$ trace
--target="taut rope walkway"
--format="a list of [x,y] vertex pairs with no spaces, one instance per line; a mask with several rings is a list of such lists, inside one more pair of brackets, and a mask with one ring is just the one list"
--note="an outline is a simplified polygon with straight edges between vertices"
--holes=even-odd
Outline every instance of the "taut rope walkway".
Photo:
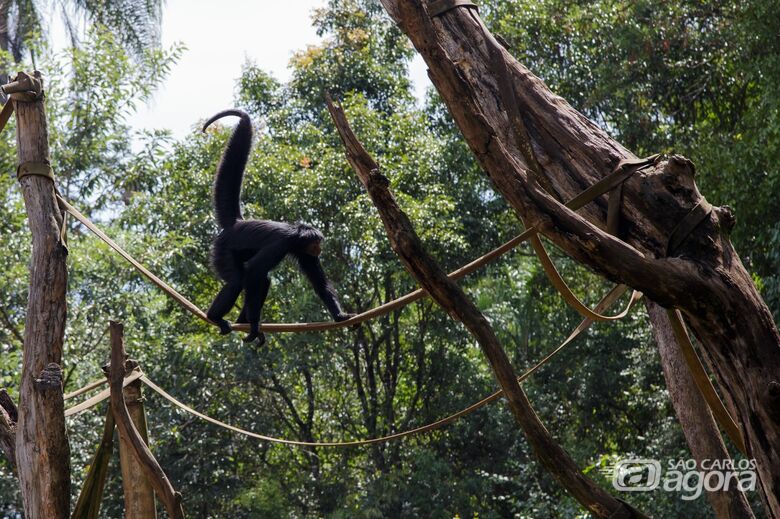
[[[418,289],[396,299],[359,314],[347,320],[339,322],[281,323],[261,323],[261,330],[271,332],[301,332],[320,331],[353,326],[383,315],[428,296],[424,290]],[[133,266],[137,270],[165,292],[190,313],[207,323],[213,324],[201,309],[145,267],[128,253],[84,215],[57,194],[58,201],[63,208]],[[530,228],[500,246],[449,274],[450,279],[458,280],[472,273],[537,235],[536,228]],[[581,307],[586,309],[585,316],[597,321],[616,320],[625,316],[641,295],[636,293],[625,309],[615,316],[605,316],[587,309],[570,290],[555,268],[546,252],[542,264],[548,276],[556,278],[555,287],[564,286],[564,298],[568,301],[573,298],[579,304],[577,310]],[[244,330],[247,326],[233,324],[233,330]]]
[[[585,317],[597,321],[611,321],[623,318],[642,295],[635,291],[625,309],[617,315],[606,316],[592,310],[582,303],[570,289],[559,273],[539,240],[537,228],[532,227],[502,245],[449,274],[450,278],[454,280],[460,279],[489,263],[526,241],[530,240],[546,274],[554,286],[569,305]],[[133,266],[137,270],[165,292],[190,313],[207,323],[214,325],[202,310],[140,263],[102,231],[89,219],[57,193],[57,199],[63,209],[69,213]],[[297,332],[320,331],[353,326],[382,315],[421,299],[427,295],[424,290],[418,289],[401,297],[355,316],[347,320],[338,322],[284,323],[261,323],[261,330],[269,332]],[[654,163],[659,156],[655,155],[646,159],[620,162],[614,172],[587,189],[566,204],[569,209],[576,210],[582,207],[597,197],[613,189],[633,173]],[[232,324],[233,330],[248,330],[248,324]]]

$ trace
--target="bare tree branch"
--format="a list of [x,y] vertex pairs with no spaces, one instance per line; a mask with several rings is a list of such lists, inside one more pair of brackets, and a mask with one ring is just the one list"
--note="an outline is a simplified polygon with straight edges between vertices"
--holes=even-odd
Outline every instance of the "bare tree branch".
[[646,517],[641,513],[612,496],[583,474],[571,457],[553,438],[539,419],[521,387],[509,360],[490,324],[474,304],[424,249],[420,240],[406,214],[401,211],[389,189],[389,180],[379,172],[378,166],[355,137],[340,107],[336,107],[329,100],[328,107],[344,144],[348,159],[378,209],[392,247],[407,269],[436,302],[453,318],[461,322],[476,339],[489,362],[516,419],[522,428],[534,452],[541,462],[583,507],[598,517]]

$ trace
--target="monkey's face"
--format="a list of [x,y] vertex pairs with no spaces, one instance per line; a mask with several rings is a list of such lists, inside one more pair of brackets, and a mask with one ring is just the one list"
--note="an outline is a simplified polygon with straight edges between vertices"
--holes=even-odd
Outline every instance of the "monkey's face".
[[321,254],[321,241],[318,240],[308,243],[304,249],[304,252],[309,255],[316,257],[319,257]]

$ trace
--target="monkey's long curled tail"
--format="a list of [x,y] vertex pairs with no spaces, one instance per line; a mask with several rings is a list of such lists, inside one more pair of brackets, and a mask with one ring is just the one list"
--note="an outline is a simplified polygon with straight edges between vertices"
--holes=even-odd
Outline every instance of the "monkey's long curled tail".
[[217,167],[214,184],[213,199],[217,222],[221,228],[228,228],[233,226],[237,220],[243,219],[240,208],[240,196],[243,177],[248,158],[250,153],[253,133],[250,118],[245,112],[235,109],[218,112],[203,125],[203,132],[215,121],[227,116],[236,116],[240,118],[239,122],[234,129]]

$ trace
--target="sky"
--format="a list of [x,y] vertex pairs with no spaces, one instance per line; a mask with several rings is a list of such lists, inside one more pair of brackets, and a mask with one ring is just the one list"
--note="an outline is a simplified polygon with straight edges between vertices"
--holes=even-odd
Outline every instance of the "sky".
[[[137,129],[171,129],[175,138],[181,138],[193,132],[198,122],[219,111],[233,106],[236,81],[245,62],[249,59],[281,81],[291,78],[287,65],[294,52],[321,41],[311,24],[312,9],[326,6],[326,0],[293,0],[279,1],[257,0],[167,0],[163,8],[162,43],[166,48],[175,42],[186,44],[186,50],[148,106],[142,106],[130,122]],[[411,67],[411,75],[420,99],[429,84],[422,59],[416,58]]]

